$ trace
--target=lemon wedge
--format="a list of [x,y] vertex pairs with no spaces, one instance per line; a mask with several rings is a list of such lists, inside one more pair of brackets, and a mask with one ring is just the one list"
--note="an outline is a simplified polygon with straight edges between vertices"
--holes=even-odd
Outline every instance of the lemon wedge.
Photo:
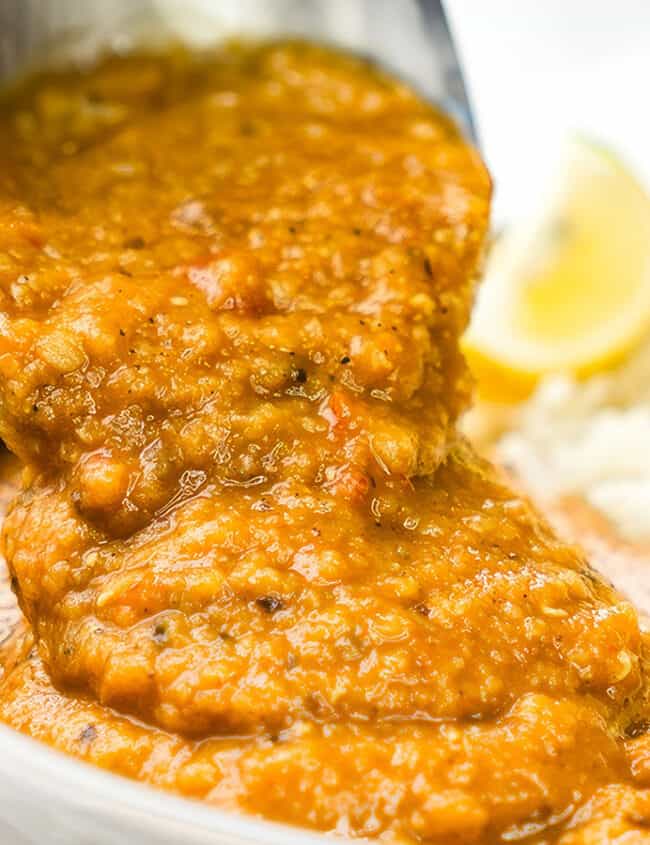
[[622,361],[650,330],[650,198],[629,171],[608,151],[583,139],[570,142],[559,176],[539,213],[508,230],[493,248],[463,346],[479,383],[480,396],[495,401],[516,401],[528,395],[542,375],[557,372],[585,377]]

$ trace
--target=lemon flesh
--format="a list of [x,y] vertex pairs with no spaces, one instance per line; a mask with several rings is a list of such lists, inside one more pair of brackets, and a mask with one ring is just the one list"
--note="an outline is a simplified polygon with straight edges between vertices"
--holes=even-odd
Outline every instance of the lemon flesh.
[[484,397],[504,401],[519,399],[528,394],[542,375],[556,372],[585,376],[614,365],[628,354],[650,330],[650,199],[632,175],[607,151],[583,141],[573,141],[569,148],[557,184],[537,216],[513,228],[495,245],[464,342],[465,351],[479,381],[479,389]]

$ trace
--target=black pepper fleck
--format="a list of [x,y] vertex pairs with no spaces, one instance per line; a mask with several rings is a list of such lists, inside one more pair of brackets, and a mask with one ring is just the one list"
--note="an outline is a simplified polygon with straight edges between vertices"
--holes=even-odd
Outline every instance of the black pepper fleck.
[[629,738],[636,738],[646,733],[650,730],[650,720],[640,719],[642,720],[637,720],[630,723],[625,730],[625,735]]
[[97,736],[97,731],[95,725],[89,723],[83,730],[79,736],[79,743],[90,744],[95,740]]
[[157,643],[162,644],[167,643],[168,639],[168,629],[167,624],[163,622],[164,623],[157,623],[154,628],[153,633],[153,638]]
[[283,608],[284,606],[282,599],[278,596],[274,594],[268,594],[270,595],[261,596],[256,599],[256,604],[267,613],[272,614]]

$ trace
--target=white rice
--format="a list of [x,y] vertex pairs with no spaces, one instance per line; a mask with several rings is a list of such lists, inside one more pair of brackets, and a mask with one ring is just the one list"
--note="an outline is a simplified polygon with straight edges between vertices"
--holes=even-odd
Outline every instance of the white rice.
[[611,373],[579,382],[563,377],[548,378],[519,410],[510,430],[498,438],[495,447],[497,459],[511,467],[534,497],[550,502],[564,495],[579,495],[609,519],[624,538],[633,541],[650,540],[650,341],[633,358]]

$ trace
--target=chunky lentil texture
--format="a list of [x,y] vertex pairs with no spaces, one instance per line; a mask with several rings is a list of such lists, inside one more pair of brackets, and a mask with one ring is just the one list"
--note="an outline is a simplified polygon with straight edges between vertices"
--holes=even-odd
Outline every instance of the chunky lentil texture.
[[0,718],[21,731],[112,771],[224,807],[333,832],[411,843],[453,843],[642,841],[650,821],[646,638],[634,609],[590,569],[579,550],[559,542],[545,524],[456,433],[455,422],[468,400],[469,382],[457,341],[468,315],[487,220],[490,186],[482,164],[448,121],[409,90],[361,61],[306,44],[232,47],[208,58],[178,52],[107,59],[92,70],[39,76],[6,97],[0,112],[0,434],[25,464],[24,487],[5,520],[3,546],[25,622],[5,646]]
[[[89,519],[126,534],[148,523],[154,514],[205,473],[242,484],[259,477],[345,485],[339,471],[344,462],[359,482],[347,484],[352,495],[367,481],[369,464],[403,477],[434,470],[444,455],[448,430],[468,399],[468,378],[456,341],[467,319],[471,285],[486,224],[490,184],[482,165],[451,125],[407,89],[356,61],[304,46],[229,51],[214,62],[188,58],[113,60],[91,73],[35,80],[5,105],[1,114],[0,305],[5,316],[0,349],[0,434],[24,460],[72,474],[79,507]],[[341,416],[355,423],[347,436],[327,437]]]

